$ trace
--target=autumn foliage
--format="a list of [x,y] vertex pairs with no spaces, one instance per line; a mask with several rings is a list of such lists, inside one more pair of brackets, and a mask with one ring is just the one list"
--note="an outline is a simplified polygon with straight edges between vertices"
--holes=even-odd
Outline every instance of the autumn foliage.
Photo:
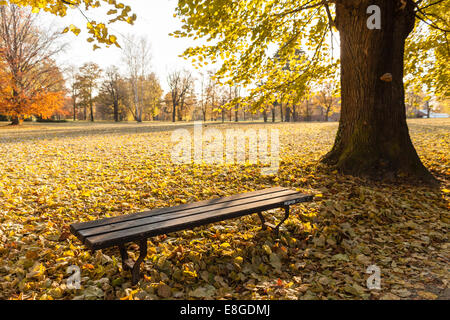
[[[253,129],[280,129],[280,170],[275,176],[261,176],[261,165],[228,164],[224,165],[194,164],[174,165],[171,160],[171,133],[177,125],[80,123],[76,127],[65,124],[37,125],[14,132],[0,128],[0,299],[320,299],[436,299],[447,285],[449,248],[448,241],[450,186],[450,119],[418,119],[409,122],[414,143],[424,163],[444,185],[439,189],[375,182],[329,171],[318,163],[318,159],[331,147],[337,128],[337,123],[254,124]],[[269,186],[282,186],[317,195],[313,203],[293,205],[290,217],[283,226],[278,241],[270,230],[262,231],[258,215],[253,215],[149,239],[147,258],[144,262],[142,282],[133,287],[130,282],[130,273],[122,271],[119,250],[113,248],[92,253],[67,230],[71,223],[100,219],[261,189]],[[369,276],[365,271],[373,263],[382,269],[381,290],[369,290],[365,284]],[[80,267],[82,281],[80,290],[67,289],[67,268],[72,265]],[[249,125],[207,124],[223,133],[230,129],[249,130]],[[270,223],[277,223],[284,215],[280,209],[267,214]],[[137,251],[130,246],[130,254]]]
[[0,7],[0,114],[10,116],[14,124],[20,124],[23,119],[32,115],[47,118],[64,105],[63,77],[52,57],[61,51],[61,47],[55,46],[54,42],[58,37],[58,33],[48,34],[39,29],[32,13],[14,6]]
[[26,117],[34,115],[43,118],[48,118],[53,115],[53,113],[61,108],[64,103],[64,92],[53,92],[42,89],[33,90],[28,92],[20,92],[17,87],[11,79],[10,75],[6,74],[6,76],[2,74],[0,89],[0,114],[2,114],[21,120]]

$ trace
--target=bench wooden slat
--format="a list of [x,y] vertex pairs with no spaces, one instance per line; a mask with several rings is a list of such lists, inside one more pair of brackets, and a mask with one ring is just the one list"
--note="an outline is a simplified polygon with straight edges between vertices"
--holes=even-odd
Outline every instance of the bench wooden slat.
[[211,212],[207,212],[196,215],[154,223],[129,229],[112,232],[86,238],[85,243],[91,250],[96,250],[108,247],[158,235],[188,229],[206,224],[225,220],[272,209],[277,208],[286,204],[290,205],[301,202],[311,201],[313,196],[298,193],[289,195],[237,206],[229,208],[228,207]]
[[197,208],[202,206],[206,206],[214,204],[223,203],[239,199],[243,199],[259,195],[281,192],[289,189],[282,187],[275,187],[273,188],[238,194],[231,196],[201,201],[195,203],[178,205],[173,207],[167,207],[149,210],[121,216],[108,218],[99,219],[94,221],[75,223],[70,226],[72,232],[75,234],[80,230],[86,229],[94,227],[138,219],[156,215],[169,213],[192,208]]
[[78,231],[79,238],[83,241],[88,237],[116,231],[128,229],[151,224],[167,220],[178,219],[189,216],[194,216],[205,212],[209,212],[223,209],[224,207],[229,208],[249,204],[256,203],[263,200],[267,200],[299,193],[294,190],[287,189],[280,192],[266,194],[233,200],[226,202],[219,203],[187,209],[183,209],[179,211],[170,212],[163,214],[149,216],[142,218],[142,217],[132,220],[104,225],[87,229],[83,229]]

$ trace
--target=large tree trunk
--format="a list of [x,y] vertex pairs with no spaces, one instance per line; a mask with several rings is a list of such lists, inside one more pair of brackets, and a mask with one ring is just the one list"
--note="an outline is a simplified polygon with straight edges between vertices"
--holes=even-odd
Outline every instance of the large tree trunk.
[[[411,141],[407,127],[404,97],[403,74],[405,40],[414,27],[415,15],[412,1],[408,0],[405,8],[401,9],[401,1],[377,0],[365,1],[343,0],[336,4],[336,23],[341,39],[341,117],[334,147],[323,159],[325,163],[333,165],[345,173],[376,177],[390,177],[398,173],[423,180],[432,181],[432,176],[421,162]],[[367,26],[367,7],[374,4],[381,8],[381,29],[370,30]]]

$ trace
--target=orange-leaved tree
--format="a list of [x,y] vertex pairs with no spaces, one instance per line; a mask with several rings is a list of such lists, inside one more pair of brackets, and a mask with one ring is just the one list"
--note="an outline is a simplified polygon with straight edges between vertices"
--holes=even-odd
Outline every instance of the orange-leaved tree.
[[49,117],[64,104],[63,78],[59,69],[52,58],[64,48],[56,42],[61,33],[44,32],[36,27],[36,17],[29,11],[13,5],[9,6],[0,6],[0,113],[11,117],[12,123],[16,125],[21,123],[25,117],[35,115],[44,118]]

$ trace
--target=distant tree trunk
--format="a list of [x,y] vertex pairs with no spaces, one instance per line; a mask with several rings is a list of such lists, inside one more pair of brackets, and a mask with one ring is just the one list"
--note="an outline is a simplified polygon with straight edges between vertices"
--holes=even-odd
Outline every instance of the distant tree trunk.
[[120,121],[119,118],[119,108],[118,101],[114,101],[114,120],[115,122],[119,122]]
[[286,107],[286,109],[285,122],[290,122],[290,114],[291,110],[290,112],[290,107]]
[[272,122],[275,123],[275,108],[272,108],[271,112],[272,110]]
[[77,109],[76,111],[77,107],[76,101],[74,98],[73,105],[73,121],[76,121]]
[[296,122],[297,122],[298,118],[297,120],[297,115],[296,106],[297,105],[293,104],[293,110],[292,108],[293,112],[293,121]]
[[23,118],[20,116],[13,116],[11,119],[11,125],[21,125],[23,122]]
[[265,110],[264,108],[263,114],[263,118],[265,123],[266,123],[268,119],[267,114],[266,108]]
[[176,112],[177,106],[175,102],[173,102],[172,118],[172,122],[176,122]]
[[238,107],[236,107],[235,112],[235,122],[236,122],[240,121],[238,119],[238,110],[239,112]]
[[305,120],[309,122],[311,121],[311,115],[309,103],[309,98],[307,98],[306,101],[306,113]]
[[335,166],[342,172],[354,175],[382,176],[391,177],[397,172],[408,176],[429,181],[436,181],[421,162],[411,141],[407,126],[404,97],[403,74],[405,40],[414,27],[415,15],[413,1],[407,0],[405,8],[400,9],[400,1],[384,0],[375,1],[381,10],[381,30],[371,30],[367,28],[367,19],[366,6],[357,6],[349,0],[336,3],[336,19],[341,41],[341,117],[334,147],[322,160],[326,163]]
[[93,104],[91,100],[90,105],[90,118],[91,122],[94,122],[94,115]]
[[280,103],[280,112],[281,122],[284,122],[283,106],[283,103]]
[[136,82],[136,84],[134,84],[134,93],[135,115],[135,120],[138,122],[142,122],[142,110],[139,101],[138,87],[137,80],[135,80]]

